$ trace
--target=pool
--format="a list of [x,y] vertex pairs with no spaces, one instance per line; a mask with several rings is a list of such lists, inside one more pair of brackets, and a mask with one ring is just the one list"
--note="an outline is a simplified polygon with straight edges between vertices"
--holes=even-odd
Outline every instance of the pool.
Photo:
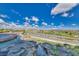
[[14,44],[19,41],[21,40],[19,35],[13,34],[0,34],[0,48],[3,47],[8,46]]
[[0,38],[3,38],[9,36],[8,34],[0,34]]
[[15,34],[0,34],[0,42],[4,42],[12,40],[16,38],[18,36]]

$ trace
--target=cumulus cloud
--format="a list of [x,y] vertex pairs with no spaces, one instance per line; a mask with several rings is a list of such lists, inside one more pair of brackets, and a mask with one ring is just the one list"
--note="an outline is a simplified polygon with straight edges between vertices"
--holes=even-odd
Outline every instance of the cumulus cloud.
[[65,17],[73,17],[75,15],[73,13],[71,14],[64,12],[66,13],[64,13],[60,16]]
[[73,17],[74,16],[73,12],[69,17]]
[[34,27],[38,28],[40,26],[36,25]]
[[0,19],[0,23],[4,23],[5,21],[2,19]]
[[53,26],[54,24],[52,21],[51,25]]
[[10,26],[14,27],[18,27],[17,26],[13,21],[10,25]]
[[63,27],[66,26],[62,23],[61,23],[56,27],[59,29],[65,28]]
[[73,22],[72,26],[76,26],[75,22],[74,24]]
[[30,19],[27,17],[25,17],[26,22],[28,20]]
[[44,26],[45,26],[49,25],[45,22],[42,22],[43,27]]
[[36,22],[40,21],[39,20],[37,17],[33,16],[32,17],[32,21]]
[[60,16],[67,17],[68,17],[69,14],[68,13],[64,13]]
[[20,16],[22,15],[17,11],[15,9],[11,9],[12,12]]
[[60,27],[64,27],[64,24],[62,23],[58,26]]
[[28,17],[23,18],[25,19],[25,22],[30,22],[31,19]]
[[4,14],[0,14],[0,17],[5,18],[10,18],[8,16]]
[[12,22],[10,23],[9,24],[8,29],[14,29],[14,30],[18,29],[22,29],[27,28],[23,25],[17,25],[16,23]]
[[6,22],[2,19],[0,19],[0,29],[15,29],[13,30],[22,29],[28,29],[26,28],[30,27],[30,25],[28,26],[24,26],[29,24],[20,25],[17,25],[17,24],[13,22],[9,23]]
[[31,25],[27,22],[24,22],[24,26],[28,27],[29,26]]
[[55,15],[61,13],[66,12],[70,10],[74,7],[78,5],[77,3],[61,3],[57,4],[58,5],[54,8],[52,8],[51,13],[51,15]]
[[11,24],[9,24],[2,19],[0,19],[0,29],[4,29],[9,28],[9,25]]
[[58,29],[56,26],[54,27],[51,28],[53,29]]

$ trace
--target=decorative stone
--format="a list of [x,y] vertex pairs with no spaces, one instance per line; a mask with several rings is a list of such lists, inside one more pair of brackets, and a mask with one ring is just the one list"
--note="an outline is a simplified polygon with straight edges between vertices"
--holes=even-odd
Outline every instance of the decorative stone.
[[33,56],[35,52],[35,48],[30,48],[26,51],[28,51],[27,56]]
[[37,49],[36,50],[36,55],[39,56],[46,56],[47,55],[45,50],[44,49],[41,45],[38,45]]
[[9,50],[5,47],[6,48],[1,48],[0,51],[0,56],[6,56]]
[[21,49],[17,47],[17,48],[10,49],[9,53],[8,51],[8,56],[19,56],[26,51],[24,50],[26,49]]
[[53,45],[47,43],[43,43],[42,45],[43,47],[46,51],[47,55],[50,55],[48,56],[52,55],[52,51]]

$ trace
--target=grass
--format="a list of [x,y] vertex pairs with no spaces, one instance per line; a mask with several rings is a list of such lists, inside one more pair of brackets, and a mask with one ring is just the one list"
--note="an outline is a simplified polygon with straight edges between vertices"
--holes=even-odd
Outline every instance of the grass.
[[53,35],[57,35],[62,36],[69,40],[73,40],[79,38],[79,31],[75,30],[41,30],[37,33],[49,34]]
[[29,39],[35,41],[39,43],[46,43],[44,42],[51,44],[55,43],[50,41],[49,41],[41,39],[42,38],[31,38],[33,39]]
[[56,42],[48,41],[41,38],[32,38],[29,40],[37,41],[35,42],[42,43],[46,43],[55,45],[60,46],[64,46],[64,45]]
[[73,40],[79,38],[79,31],[77,30],[25,30],[25,33],[35,33],[33,34],[38,33],[44,34],[57,35],[62,36],[67,39],[69,40]]

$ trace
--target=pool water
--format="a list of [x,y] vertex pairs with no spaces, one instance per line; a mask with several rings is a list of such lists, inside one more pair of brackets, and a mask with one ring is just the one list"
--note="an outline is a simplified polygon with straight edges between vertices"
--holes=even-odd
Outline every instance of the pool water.
[[[9,46],[13,44],[14,44],[20,40],[20,36],[18,36],[14,39],[6,42],[0,42],[0,48],[7,46]],[[4,35],[2,34],[3,35],[0,34],[0,38],[3,38],[9,36],[5,34]]]
[[0,38],[5,38],[9,36],[8,34],[0,34]]

